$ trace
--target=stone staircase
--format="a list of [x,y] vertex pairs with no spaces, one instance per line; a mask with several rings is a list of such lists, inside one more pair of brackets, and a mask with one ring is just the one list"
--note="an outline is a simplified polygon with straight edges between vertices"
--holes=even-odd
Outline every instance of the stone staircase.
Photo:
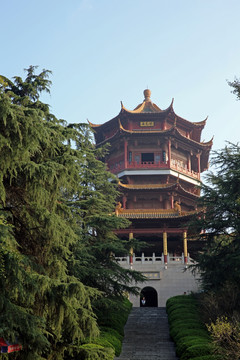
[[170,339],[168,321],[166,312],[166,308],[156,307],[142,307],[138,308],[133,308],[130,314],[127,322],[125,326],[125,333],[121,355],[114,360],[177,360],[174,344]]

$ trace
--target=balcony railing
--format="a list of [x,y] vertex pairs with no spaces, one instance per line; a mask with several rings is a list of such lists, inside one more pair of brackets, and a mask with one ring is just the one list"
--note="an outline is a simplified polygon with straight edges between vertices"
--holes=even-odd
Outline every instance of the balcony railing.
[[172,159],[171,162],[171,166],[169,161],[165,162],[151,162],[153,161],[145,162],[127,162],[126,167],[123,161],[120,162],[113,165],[109,167],[111,172],[115,174],[119,173],[119,172],[127,169],[131,170],[144,169],[172,169],[191,177],[195,179],[200,179],[200,175],[196,172],[190,170],[185,166],[176,161],[176,160]]
[[[154,252],[152,255],[147,257],[143,252],[141,256],[137,256],[133,253],[132,262],[134,264],[140,264],[144,265],[155,264],[164,264],[164,257],[163,253],[161,256],[156,256]],[[172,254],[168,254],[167,257],[167,261],[168,263],[179,264],[184,264],[184,253],[180,256],[173,256]],[[130,264],[130,256],[127,256],[123,257],[115,257],[115,259],[118,263],[123,265],[126,264]],[[195,262],[194,260],[190,258],[189,254],[188,253],[187,262],[189,264],[194,264]]]
[[116,208],[115,213],[116,211],[116,215],[120,217],[132,219],[137,218],[144,218],[148,219],[159,218],[177,218],[183,216],[190,216],[196,213],[196,211],[184,211],[173,209],[132,209]]

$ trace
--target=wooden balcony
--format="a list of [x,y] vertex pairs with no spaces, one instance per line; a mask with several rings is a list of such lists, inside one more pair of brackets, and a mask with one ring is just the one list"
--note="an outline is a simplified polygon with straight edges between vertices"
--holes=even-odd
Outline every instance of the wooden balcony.
[[119,217],[127,218],[132,219],[141,218],[141,219],[145,218],[149,219],[160,218],[177,218],[192,215],[196,213],[196,211],[180,211],[173,209],[132,209],[116,208],[116,215]]
[[164,162],[140,162],[142,163],[135,162],[131,162],[131,163],[127,162],[125,167],[124,161],[117,163],[109,167],[111,172],[115,174],[116,174],[124,170],[136,170],[141,169],[152,170],[171,169],[195,179],[200,179],[200,175],[196,172],[190,170],[185,166],[183,166],[176,161],[176,160],[172,159],[170,164],[170,161]]
[[[164,256],[163,254],[159,255],[157,255],[154,253],[150,256],[147,257],[143,252],[140,257],[133,254],[132,261],[135,265],[139,264],[147,266],[154,264],[164,264]],[[185,264],[184,260],[184,256],[183,252],[181,256],[175,256],[172,254],[168,253],[167,258],[167,262],[173,264],[177,265],[180,264]],[[115,257],[115,260],[122,265],[129,265],[130,263],[130,257],[131,256],[128,255],[120,257]],[[196,263],[188,254],[187,263],[190,264],[196,264]]]

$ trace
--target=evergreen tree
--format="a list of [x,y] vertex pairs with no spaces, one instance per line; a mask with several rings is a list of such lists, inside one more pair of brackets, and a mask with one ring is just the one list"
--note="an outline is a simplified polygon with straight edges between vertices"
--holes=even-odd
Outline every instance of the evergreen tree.
[[[203,229],[201,236],[208,242],[204,252],[199,256],[199,262],[197,266],[202,273],[203,287],[208,290],[222,290],[225,285],[237,288],[240,281],[240,148],[238,144],[228,143],[224,149],[215,152],[212,159],[212,165],[216,168],[207,175],[207,184],[202,187],[203,194],[200,199],[200,205],[204,210],[201,216],[196,218],[194,224],[197,229]],[[236,79],[232,82],[228,82],[231,87],[233,87],[233,92],[240,101],[240,81]]]
[[0,181],[1,229],[0,235],[1,245],[1,252],[0,335],[11,341],[18,341],[23,344],[23,350],[15,356],[20,359],[63,359],[65,350],[72,344],[77,345],[88,336],[95,336],[98,332],[95,315],[92,310],[91,299],[97,295],[97,291],[85,286],[75,277],[68,273],[68,262],[72,255],[71,248],[79,240],[73,229],[76,223],[76,217],[62,200],[64,190],[73,193],[79,189],[79,173],[85,156],[82,152],[72,148],[71,141],[79,139],[79,133],[64,122],[56,119],[49,111],[49,106],[39,101],[40,91],[49,91],[48,70],[35,75],[34,67],[29,67],[25,81],[16,76],[13,82],[1,76],[0,95]]
[[84,132],[83,142],[77,144],[78,148],[81,148],[86,155],[81,171],[81,192],[72,206],[81,213],[81,226],[78,226],[77,231],[82,231],[79,235],[81,239],[74,251],[77,261],[74,268],[74,275],[80,278],[83,283],[100,290],[104,297],[121,297],[127,292],[137,293],[138,289],[129,285],[134,281],[138,282],[143,280],[142,275],[138,272],[122,268],[115,260],[114,255],[124,254],[128,254],[130,247],[129,241],[119,241],[118,237],[114,234],[114,230],[128,226],[130,221],[115,216],[114,212],[116,203],[118,180],[116,176],[106,171],[106,165],[97,159],[103,156],[107,149],[102,148],[98,149],[93,145],[91,131],[90,133],[87,125]]
[[82,344],[99,334],[95,312],[98,308],[97,300],[101,294],[103,300],[121,298],[124,290],[137,291],[129,286],[130,281],[143,279],[138,273],[122,269],[114,260],[113,253],[127,251],[129,243],[119,242],[112,230],[127,225],[126,221],[113,215],[117,193],[117,183],[115,178],[107,172],[103,163],[97,159],[107,149],[94,149],[88,127],[82,124],[68,124],[64,121],[56,119],[49,111],[49,106],[39,100],[42,91],[49,91],[50,82],[48,78],[50,72],[46,70],[35,76],[35,67],[31,66],[27,71],[27,76],[25,80],[15,77],[13,82],[1,75],[0,80],[0,228],[0,285],[2,290],[0,294],[0,337],[23,344],[23,350],[13,355],[17,359],[48,359],[55,360],[79,358],[84,359],[110,359],[112,352],[108,349],[101,349]]
[[229,143],[225,148],[220,151],[215,152],[212,162],[215,167],[215,171],[208,174],[207,178],[209,185],[202,185],[203,194],[200,200],[200,204],[204,210],[201,216],[195,220],[195,226],[204,230],[200,236],[208,242],[205,250],[199,257],[199,262],[197,266],[202,273],[203,287],[208,290],[212,289],[221,289],[226,283],[230,283],[234,286],[239,284],[240,278],[240,146]]

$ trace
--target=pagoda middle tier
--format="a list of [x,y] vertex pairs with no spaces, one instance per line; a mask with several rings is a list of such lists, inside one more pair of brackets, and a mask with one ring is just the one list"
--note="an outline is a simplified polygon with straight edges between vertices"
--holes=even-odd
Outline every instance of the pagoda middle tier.
[[167,109],[162,110],[150,100],[151,92],[147,88],[144,92],[145,100],[132,111],[127,110],[122,103],[120,114],[102,125],[90,124],[94,131],[97,147],[109,142],[110,146],[109,153],[104,160],[111,172],[117,175],[120,180],[119,187],[122,193],[121,204],[121,216],[131,217],[143,210],[142,214],[151,209],[161,211],[168,217],[166,210],[177,209],[177,203],[181,208],[181,213],[196,211],[196,201],[200,194],[199,186],[201,183],[200,174],[208,168],[209,153],[212,146],[212,139],[208,142],[201,142],[201,133],[206,123],[206,119],[200,122],[191,122],[177,115],[173,108],[173,100]]

